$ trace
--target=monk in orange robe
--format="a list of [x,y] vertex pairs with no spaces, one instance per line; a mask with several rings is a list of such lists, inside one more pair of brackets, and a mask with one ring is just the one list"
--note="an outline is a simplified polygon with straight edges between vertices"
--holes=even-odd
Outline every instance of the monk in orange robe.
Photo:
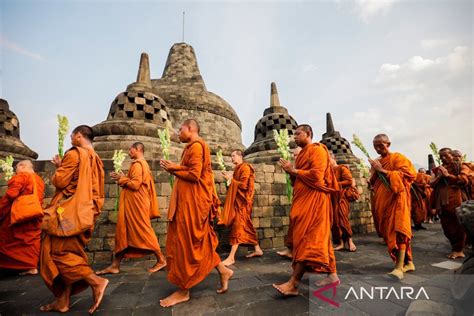
[[[40,273],[46,285],[53,293],[56,299],[53,303],[41,306],[41,311],[51,311],[68,312],[70,305],[70,296],[78,293],[91,286],[94,302],[88,313],[94,313],[100,304],[109,281],[96,275],[88,264],[88,258],[84,249],[91,237],[94,227],[85,232],[71,237],[58,237],[44,234],[41,248],[40,267]],[[104,178],[103,163],[93,149],[92,142],[94,135],[91,127],[84,125],[80,125],[74,129],[71,135],[71,143],[73,147],[67,151],[62,160],[57,154],[52,161],[57,168],[50,182],[57,188],[50,205],[55,205],[61,201],[75,194],[79,181],[84,181],[92,192],[93,200],[95,208],[94,215],[98,216],[104,202]],[[79,179],[79,170],[82,163],[91,165],[90,172],[86,177]]]
[[253,225],[251,215],[253,202],[255,173],[254,168],[249,164],[243,161],[243,152],[240,150],[236,150],[231,153],[232,164],[236,165],[232,176],[229,172],[222,172],[223,176],[227,181],[231,181],[228,189],[223,212],[225,219],[224,225],[228,226],[232,226],[230,236],[230,243],[232,247],[229,256],[222,262],[226,267],[235,263],[235,254],[240,244],[245,244],[254,246],[254,252],[245,256],[248,258],[262,256],[263,252],[259,245],[256,231]]
[[430,208],[429,204],[430,186],[429,187],[430,180],[430,176],[426,174],[426,170],[424,168],[420,168],[414,181],[411,188],[411,214],[414,225],[413,229],[416,231],[420,230],[427,230],[422,224],[427,218],[430,212],[429,208]]
[[171,196],[168,214],[169,223],[166,244],[168,271],[168,280],[179,287],[177,291],[159,302],[162,307],[169,307],[190,299],[190,289],[202,281],[215,267],[219,273],[222,287],[216,291],[223,294],[228,288],[228,283],[234,272],[225,266],[216,251],[218,240],[213,228],[213,220],[218,214],[219,201],[216,193],[211,165],[211,159],[209,147],[199,136],[199,126],[196,120],[188,119],[181,124],[179,131],[179,138],[181,142],[187,143],[182,154],[181,163],[177,164],[167,160],[161,160],[160,164],[162,168],[176,177]]
[[415,267],[413,261],[410,243],[412,237],[411,224],[410,187],[416,177],[416,171],[412,163],[406,157],[399,153],[392,153],[389,149],[391,143],[388,136],[384,134],[379,134],[374,137],[373,142],[374,149],[381,156],[375,160],[369,159],[371,166],[371,175],[370,182],[373,186],[374,210],[379,219],[379,230],[387,245],[389,254],[395,263],[393,271],[389,273],[389,276],[400,280],[404,278],[404,272],[414,271]]
[[[285,238],[284,242],[287,249],[282,251],[277,251],[277,254],[283,257],[288,259],[292,259],[292,230],[291,215],[290,218],[287,236]],[[302,148],[298,146],[294,149],[293,154],[293,158],[295,162],[297,158],[299,153],[300,153]]]
[[292,226],[293,258],[292,266],[293,272],[289,280],[282,284],[273,284],[273,287],[286,296],[295,296],[299,294],[298,287],[305,271],[329,274],[326,278],[316,285],[321,286],[339,282],[336,270],[336,262],[331,241],[331,220],[332,214],[331,195],[339,190],[338,183],[330,166],[328,150],[324,144],[312,143],[313,131],[309,125],[304,124],[297,127],[294,135],[296,144],[302,148],[295,162],[295,167],[288,161],[280,158],[280,164],[285,171],[290,174],[293,184],[293,194],[292,205],[290,213]]
[[36,185],[36,189],[38,201],[42,204],[43,200],[44,186],[43,180],[34,171],[32,162],[28,160],[21,160],[16,166],[16,173],[8,182],[8,187],[6,193],[0,200],[0,269],[9,269],[21,271],[19,275],[32,275],[39,274],[37,270],[40,252],[41,232],[40,223],[42,218],[36,218],[10,226],[11,222],[11,210],[14,200],[23,195],[31,195],[34,191],[34,185]]
[[132,160],[128,175],[121,173],[112,172],[111,176],[122,188],[120,199],[118,215],[118,219],[116,227],[115,239],[114,260],[110,266],[95,273],[99,275],[110,273],[115,274],[120,273],[120,263],[123,258],[139,258],[149,254],[154,254],[157,260],[156,264],[147,271],[151,273],[159,271],[166,266],[166,261],[161,251],[157,237],[151,225],[150,218],[159,217],[159,213],[154,182],[148,163],[144,158],[144,152],[145,148],[142,142],[136,142],[129,149],[129,155]]
[[468,183],[468,179],[470,170],[465,164],[460,165],[453,160],[452,150],[448,148],[442,148],[439,152],[440,158],[443,165],[433,169],[433,175],[431,181],[431,185],[434,189],[432,202],[438,213],[444,233],[450,242],[452,247],[452,252],[448,254],[448,258],[453,259],[465,257],[463,250],[466,240],[466,231],[460,222],[455,209],[460,206],[462,202],[462,188],[466,187]]
[[332,196],[333,202],[333,207],[332,236],[335,245],[334,250],[338,251],[345,248],[351,252],[355,252],[357,248],[352,239],[352,231],[349,219],[350,208],[350,204],[347,196],[353,185],[353,178],[349,168],[345,165],[338,165],[333,153],[330,153],[330,158],[331,168],[332,168],[339,185],[340,190]]
[[464,158],[462,152],[458,150],[453,150],[452,153],[453,159],[457,164],[459,169],[461,168],[461,164],[468,168],[469,173],[468,178],[468,183],[466,187],[461,188],[462,192],[462,196],[463,202],[465,201],[474,199],[474,164],[470,162],[464,161]]

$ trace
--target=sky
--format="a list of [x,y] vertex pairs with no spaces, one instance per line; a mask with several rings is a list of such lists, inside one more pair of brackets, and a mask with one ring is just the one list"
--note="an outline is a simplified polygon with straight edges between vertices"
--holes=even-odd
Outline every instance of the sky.
[[[331,112],[335,127],[346,139],[351,140],[354,133],[358,135],[372,154],[376,155],[370,144],[374,135],[384,132],[391,137],[393,151],[401,152],[419,166],[426,165],[430,142],[460,150],[473,160],[473,1],[418,1],[340,0],[288,2],[280,1],[205,1],[172,2],[150,1],[45,1],[0,0],[0,97],[6,99],[19,118],[21,126],[21,139],[31,148],[39,153],[39,159],[49,159],[57,150],[56,113],[68,116],[72,126],[83,124],[94,125],[106,119],[111,102],[130,83],[135,82],[141,51],[150,54],[151,78],[161,78],[169,50],[174,43],[182,42],[182,12],[185,11],[184,41],[194,47],[200,70],[209,91],[216,93],[232,105],[242,121],[242,142],[247,147],[253,142],[255,125],[270,103],[270,82],[276,82],[281,103],[298,122],[312,125],[317,141],[325,131],[325,113]],[[353,148],[355,154],[362,158],[361,151]]]

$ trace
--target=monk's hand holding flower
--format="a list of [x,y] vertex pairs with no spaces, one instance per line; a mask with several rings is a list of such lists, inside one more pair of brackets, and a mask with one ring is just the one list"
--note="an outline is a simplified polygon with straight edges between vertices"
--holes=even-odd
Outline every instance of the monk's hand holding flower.
[[297,173],[296,170],[291,163],[291,162],[282,158],[280,158],[279,162],[283,169],[288,173],[294,175]]
[[179,165],[172,162],[168,160],[161,159],[160,162],[160,166],[168,172],[172,173],[173,171],[177,170]]
[[449,173],[445,167],[441,166],[437,167],[440,169],[437,169],[441,172],[442,176],[446,176],[445,177],[449,175]]
[[115,180],[116,181],[118,181],[120,178],[125,176],[126,175],[122,172],[111,172],[110,174],[111,178]]
[[383,173],[385,171],[382,166],[380,162],[381,161],[369,159],[369,162],[374,170],[378,172],[382,172]]
[[227,180],[230,180],[232,178],[231,173],[226,171],[222,171],[221,173],[223,177]]
[[56,154],[52,159],[52,161],[51,159],[52,163],[57,167],[55,168],[59,168],[61,166],[62,160],[59,156],[59,155]]

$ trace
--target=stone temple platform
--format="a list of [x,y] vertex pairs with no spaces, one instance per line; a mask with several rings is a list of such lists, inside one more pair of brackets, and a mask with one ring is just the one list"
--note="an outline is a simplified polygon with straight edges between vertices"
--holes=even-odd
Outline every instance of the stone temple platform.
[[[285,282],[291,271],[291,264],[289,260],[281,259],[274,250],[267,250],[261,258],[245,259],[242,252],[238,255],[236,264],[231,267],[235,273],[227,293],[218,295],[215,291],[219,282],[217,272],[213,272],[200,284],[192,289],[192,300],[168,309],[159,306],[159,299],[165,297],[176,288],[166,280],[166,272],[161,271],[154,274],[147,273],[146,268],[152,265],[153,261],[124,261],[121,274],[106,276],[111,281],[97,315],[234,315],[385,315],[464,315],[455,307],[449,291],[450,283],[445,277],[452,277],[454,269],[461,265],[462,260],[447,260],[446,255],[450,249],[449,243],[443,234],[439,224],[425,224],[429,230],[416,232],[413,243],[414,258],[417,270],[409,274],[401,282],[390,279],[386,274],[392,267],[392,263],[387,254],[386,247],[380,243],[379,238],[373,233],[354,236],[358,249],[354,254],[346,251],[336,252],[337,268],[342,282],[338,289],[338,299],[342,290],[354,285],[377,286],[423,286],[429,296],[429,301],[423,296],[416,301],[407,299],[399,300],[393,296],[388,299],[371,301],[352,299],[342,302],[338,308],[316,298],[313,293],[318,289],[312,284],[322,276],[306,274],[300,287],[301,294],[295,297],[283,298],[272,287],[272,283]],[[52,295],[47,289],[39,276],[24,277],[3,275],[0,278],[0,315],[54,315],[39,312],[39,306],[52,300]],[[92,303],[91,292],[88,290],[72,298],[71,309],[68,315],[87,315],[87,310]],[[331,298],[331,290],[323,295]],[[466,256],[470,254],[471,250],[466,250]],[[100,264],[94,268],[100,268],[105,266]]]

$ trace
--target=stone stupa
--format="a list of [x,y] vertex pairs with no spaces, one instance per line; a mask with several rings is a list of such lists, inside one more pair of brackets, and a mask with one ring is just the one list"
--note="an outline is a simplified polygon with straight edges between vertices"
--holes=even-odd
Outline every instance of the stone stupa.
[[3,99],[0,99],[0,159],[10,155],[17,160],[24,159],[38,159],[38,154],[31,149],[20,140],[20,124],[18,119],[14,112],[9,109],[9,105],[7,101]]
[[274,137],[273,130],[287,129],[290,137],[290,148],[294,148],[297,146],[292,138],[298,124],[292,116],[288,112],[287,108],[281,105],[280,102],[276,85],[273,81],[271,85],[270,106],[264,110],[263,117],[259,119],[255,127],[254,137],[254,141],[245,151],[245,159],[250,162],[254,163],[267,162],[277,162],[280,156],[277,151],[277,146]]

